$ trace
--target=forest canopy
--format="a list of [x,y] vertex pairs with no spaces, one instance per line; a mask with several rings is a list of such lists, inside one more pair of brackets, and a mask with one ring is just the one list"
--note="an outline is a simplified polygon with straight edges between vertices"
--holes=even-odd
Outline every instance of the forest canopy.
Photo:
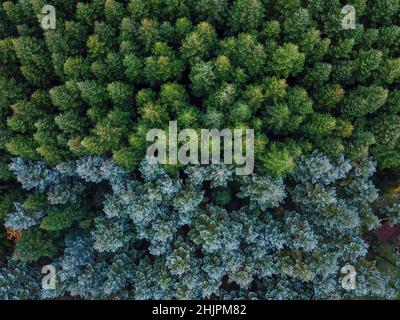
[[[374,298],[399,299],[400,293],[400,0],[13,0],[0,3],[0,299],[47,299],[71,297],[82,299],[353,299]],[[235,165],[215,164],[205,165],[157,164],[146,156],[146,134],[155,127],[168,131],[169,121],[176,121],[180,129],[254,129],[255,172],[243,177],[235,175]],[[350,289],[342,285],[342,268],[351,265],[356,272],[356,285]],[[42,286],[44,266],[52,266],[57,279],[55,287]]]

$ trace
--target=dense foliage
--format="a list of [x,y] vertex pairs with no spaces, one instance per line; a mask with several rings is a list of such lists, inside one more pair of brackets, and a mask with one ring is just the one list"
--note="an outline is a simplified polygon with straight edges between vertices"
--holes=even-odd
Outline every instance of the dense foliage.
[[[400,285],[400,234],[393,233],[400,221],[400,0],[115,0],[13,0],[0,4],[0,299],[93,298],[118,299],[302,299],[397,298]],[[180,128],[246,128],[255,129],[255,173],[244,178],[235,175],[233,166],[219,165],[199,166],[159,165],[146,156],[146,133],[152,128],[168,129],[169,120],[176,120]],[[42,289],[41,267],[51,264],[57,269],[57,289]],[[357,271],[356,289],[347,291],[341,285],[341,267],[351,264]],[[42,29],[43,5],[50,4],[56,8],[56,29]],[[356,28],[342,29],[343,7],[348,4],[356,8]],[[391,231],[391,236],[382,236],[382,226]]]

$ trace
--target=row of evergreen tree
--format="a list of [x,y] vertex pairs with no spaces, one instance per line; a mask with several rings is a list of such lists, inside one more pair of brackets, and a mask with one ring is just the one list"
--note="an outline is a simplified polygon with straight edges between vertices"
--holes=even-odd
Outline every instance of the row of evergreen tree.
[[[399,286],[399,244],[394,237],[381,242],[378,231],[382,223],[392,230],[400,221],[399,181],[400,161],[400,0],[66,0],[51,0],[56,16],[56,29],[42,30],[44,0],[13,0],[0,3],[0,267],[0,299],[54,298],[69,295],[83,298],[152,299],[182,298],[335,299],[370,297],[394,298]],[[249,128],[255,130],[256,173],[243,179],[235,176],[230,166],[186,167],[177,165],[157,166],[145,159],[146,133],[153,128],[166,129],[170,120],[177,120],[180,128]],[[42,290],[40,268],[48,263],[57,267],[57,290]],[[357,288],[346,292],[340,285],[340,269],[348,263],[357,269]],[[356,29],[342,30],[342,7],[348,3],[356,9]]]

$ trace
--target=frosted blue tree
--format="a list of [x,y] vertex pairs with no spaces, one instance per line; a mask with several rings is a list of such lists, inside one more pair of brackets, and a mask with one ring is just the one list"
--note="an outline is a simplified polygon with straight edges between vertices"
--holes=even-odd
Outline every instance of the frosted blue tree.
[[13,158],[11,163],[9,166],[10,171],[17,177],[17,179],[21,184],[24,189],[29,190],[37,188],[42,192],[50,185],[54,185],[58,184],[59,180],[59,172],[54,170],[47,169],[45,162],[41,161],[35,163],[30,160],[25,160],[21,158]]
[[0,300],[16,300],[39,299],[40,295],[41,281],[42,276],[41,276],[39,267],[23,263],[17,263],[9,260],[8,263],[0,269]]
[[7,228],[11,228],[14,230],[26,230],[35,225],[39,223],[41,219],[46,213],[40,211],[38,212],[31,212],[25,209],[18,203],[14,203],[15,211],[7,215],[5,221],[4,226]]
[[256,175],[252,175],[251,177],[245,177],[241,191],[238,196],[242,198],[250,197],[250,206],[253,210],[253,208],[260,207],[263,211],[269,208],[273,208],[277,207],[282,204],[287,195],[286,195],[284,183],[282,178],[273,178],[269,176],[264,176],[260,177]]
[[117,219],[109,219],[101,217],[95,218],[95,229],[92,233],[93,240],[94,242],[93,246],[97,251],[102,252],[114,252],[123,247],[127,243],[133,239],[134,239],[134,235],[129,230],[127,222],[125,220]]

